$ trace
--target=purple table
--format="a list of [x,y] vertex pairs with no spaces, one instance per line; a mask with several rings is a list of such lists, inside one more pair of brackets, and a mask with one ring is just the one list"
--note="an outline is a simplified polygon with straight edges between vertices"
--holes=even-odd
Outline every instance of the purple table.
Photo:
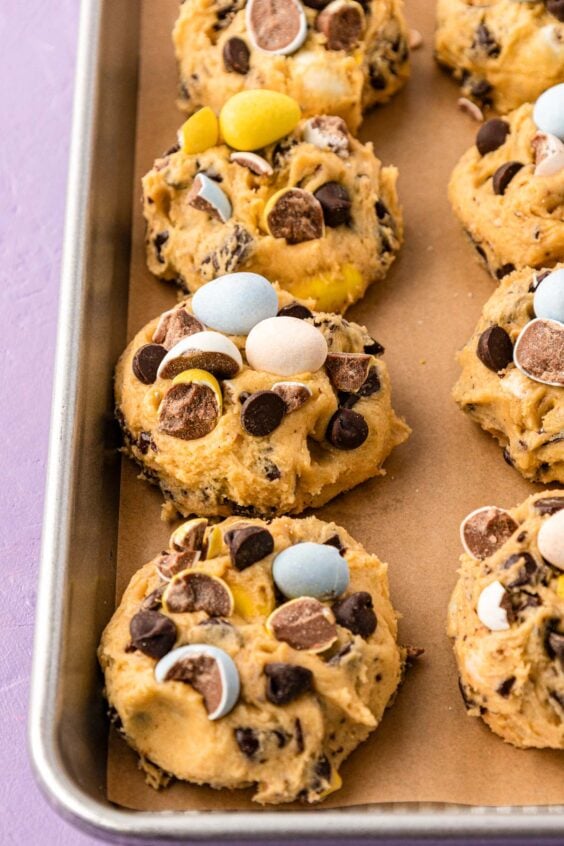
[[78,14],[79,0],[0,0],[0,69],[3,131],[0,146],[0,261],[4,270],[0,296],[3,325],[0,344],[3,381],[3,400],[0,406],[0,430],[7,455],[2,470],[0,544],[3,577],[0,587],[4,634],[0,642],[0,769],[2,773],[0,831],[0,843],[41,844],[48,846],[86,846],[95,842],[59,819],[48,806],[34,784],[26,753],[26,718],[33,629],[33,615],[39,553],[57,305]]

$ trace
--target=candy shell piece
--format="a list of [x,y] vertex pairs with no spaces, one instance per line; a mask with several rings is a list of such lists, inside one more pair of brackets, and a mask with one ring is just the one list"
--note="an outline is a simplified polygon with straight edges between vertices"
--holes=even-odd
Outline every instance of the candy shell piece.
[[552,515],[541,527],[538,533],[537,540],[538,549],[543,557],[551,564],[559,569],[564,570],[564,511],[561,510]]
[[155,666],[155,678],[158,683],[165,683],[169,681],[181,681],[189,684],[202,695],[209,719],[216,720],[228,714],[236,704],[240,693],[240,682],[238,670],[232,658],[220,648],[206,644],[192,644],[179,647],[166,654]]
[[482,560],[490,556],[507,541],[518,527],[516,523],[506,510],[493,506],[484,506],[469,513],[462,522],[460,528],[460,537],[462,545],[466,553],[474,558]]
[[250,152],[233,152],[230,157],[231,161],[241,166],[245,167],[257,176],[269,176],[273,174],[273,169],[269,162],[260,155]]
[[213,146],[217,145],[219,137],[219,126],[217,118],[211,107],[206,107],[200,109],[185,121],[178,133],[178,139],[182,152],[188,155],[201,153]]
[[288,548],[277,555],[273,564],[273,579],[280,591],[288,598],[297,598],[301,596],[310,596],[322,600],[335,599],[345,591],[349,583],[349,569],[346,561],[335,547],[311,542],[302,542]]
[[205,370],[212,373],[220,378],[231,378],[240,370],[243,364],[241,354],[233,342],[223,335],[213,331],[203,331],[183,338],[169,350],[161,362],[157,374],[158,378],[173,378],[184,370],[197,369]]
[[323,365],[328,353],[326,340],[321,332],[310,323],[293,317],[282,316],[270,318],[255,325],[247,337],[246,348],[247,360],[254,369],[264,371],[283,376],[290,376],[302,373],[318,371]]
[[293,131],[301,117],[300,107],[294,99],[284,94],[266,89],[241,91],[227,100],[220,113],[220,129],[223,138],[228,145],[238,151],[253,151],[273,143]]
[[547,276],[543,278],[536,290],[534,296],[534,309],[536,317],[554,320],[564,323],[564,269],[559,269],[552,272]]
[[546,90],[537,100],[534,106],[533,113],[533,119],[538,129],[545,133],[553,135],[564,142],[564,83],[560,83]]
[[558,321],[541,318],[536,318],[528,323],[521,331],[515,344],[513,354],[515,366],[527,377],[542,384],[546,384],[556,387],[564,387],[564,325]]
[[196,384],[203,385],[210,388],[213,392],[217,401],[219,412],[221,415],[223,404],[223,399],[220,385],[214,375],[207,371],[196,368],[182,371],[173,378],[173,384]]
[[338,635],[334,614],[329,607],[324,605],[315,598],[311,597],[301,597],[292,600],[278,607],[266,621],[266,628],[277,640],[287,643],[296,650],[314,653],[325,651],[334,643]]
[[255,48],[270,55],[290,55],[301,47],[307,36],[307,19],[302,4],[297,0],[278,0],[277,4],[269,0],[248,0],[246,7],[246,25],[249,36]]
[[162,596],[163,609],[169,613],[190,613],[198,611],[203,611],[211,617],[228,617],[233,613],[234,601],[232,594],[227,584],[220,578],[196,569],[187,569],[173,576],[166,588]]
[[248,335],[253,326],[263,320],[276,315],[278,308],[278,299],[275,289],[266,278],[258,274],[247,272],[240,272],[220,276],[197,290],[192,299],[192,309],[197,318],[208,327],[232,335]]
[[533,139],[532,144],[535,156],[535,168],[534,175],[540,177],[551,176],[558,173],[564,169],[564,144],[560,139],[553,135],[539,132]]
[[477,613],[478,617],[483,624],[492,631],[504,631],[510,628],[507,612],[501,604],[506,592],[504,587],[500,582],[496,580],[483,589],[478,599],[477,608]]
[[232,207],[229,199],[217,182],[203,173],[198,173],[195,177],[191,188],[187,195],[186,200],[188,204],[197,210],[204,212],[224,223],[232,216]]

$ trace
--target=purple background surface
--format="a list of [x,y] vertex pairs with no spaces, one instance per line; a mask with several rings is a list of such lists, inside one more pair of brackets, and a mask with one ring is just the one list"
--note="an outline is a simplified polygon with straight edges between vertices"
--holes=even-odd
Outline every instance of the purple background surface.
[[79,0],[0,0],[0,101],[2,108],[2,135],[0,139],[0,263],[2,278],[0,294],[2,329],[0,340],[3,391],[0,406],[0,430],[5,448],[0,493],[0,555],[3,577],[0,584],[3,632],[0,643],[0,844],[83,846],[96,843],[58,818],[37,791],[29,766],[26,749],[26,722],[33,628],[33,616],[38,565],[60,265]]

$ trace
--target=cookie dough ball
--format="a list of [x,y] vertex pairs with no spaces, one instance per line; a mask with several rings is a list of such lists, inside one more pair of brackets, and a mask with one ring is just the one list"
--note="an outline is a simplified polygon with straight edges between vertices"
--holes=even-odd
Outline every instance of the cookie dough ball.
[[[184,515],[276,514],[295,513],[324,504],[338,494],[383,471],[380,467],[393,448],[407,438],[410,429],[392,410],[389,374],[381,357],[383,348],[361,327],[332,314],[313,313],[280,294],[281,314],[256,323],[247,336],[209,331],[237,312],[231,298],[229,313],[218,301],[215,315],[198,307],[198,294],[141,329],[118,362],[115,386],[118,419],[123,427],[126,451],[142,465],[145,478],[159,484],[165,497]],[[243,286],[240,315],[253,307]],[[238,274],[228,279],[235,288],[238,284]],[[205,326],[194,315],[194,311],[208,320]]]
[[522,505],[508,511],[490,506],[476,510],[463,521],[460,534],[466,551],[461,558],[460,576],[449,605],[448,626],[460,674],[460,686],[469,716],[480,716],[494,732],[515,746],[564,749],[564,561],[554,554],[554,541],[564,550],[564,492],[556,490],[530,496]]
[[560,0],[487,0],[437,0],[436,54],[438,61],[452,71],[454,76],[462,84],[462,94],[483,106],[493,105],[498,112],[503,113],[534,100],[547,88],[564,80],[564,7]]
[[[173,532],[169,549],[136,572],[102,638],[98,656],[105,675],[106,695],[122,735],[139,754],[151,786],[163,786],[172,777],[220,788],[256,787],[254,800],[265,805],[293,801],[317,802],[341,786],[338,770],[343,760],[378,726],[401,680],[407,651],[397,645],[397,618],[388,594],[387,566],[368,552],[339,526],[311,518],[296,521],[284,516],[269,523],[232,518],[210,527],[205,519],[193,519]],[[288,581],[301,584],[301,594],[287,589]]]
[[[228,103],[221,120],[222,129],[232,142],[253,150],[245,153],[225,144],[212,146],[196,154],[185,153],[186,145],[158,160],[143,181],[148,266],[155,275],[177,283],[186,292],[192,292],[219,274],[247,270],[270,276],[295,297],[313,299],[320,310],[341,312],[363,296],[369,284],[385,276],[398,251],[403,237],[403,223],[396,190],[397,169],[383,166],[375,156],[371,144],[362,144],[351,136],[340,117],[319,117],[299,122],[291,132],[286,127],[288,101],[270,100],[270,92],[242,92],[240,101]],[[258,114],[254,95],[266,95],[275,120],[263,125],[260,108],[265,97],[260,97]],[[284,118],[276,130],[277,118]]]
[[[457,357],[463,370],[453,392],[454,399],[465,412],[496,438],[504,449],[504,458],[525,477],[536,482],[564,482],[564,325],[545,315],[557,313],[541,309],[536,293],[546,283],[545,292],[555,287],[564,295],[564,274],[562,268],[552,272],[539,273],[529,269],[516,272],[505,278],[485,306],[473,336]],[[542,316],[537,316],[536,307]]]
[[408,38],[402,0],[309,0],[304,4],[296,0],[281,0],[276,5],[264,0],[185,0],[174,30],[174,41],[181,79],[180,107],[191,113],[204,104],[218,111],[230,96],[245,89],[268,88],[291,96],[298,101],[306,117],[329,113],[342,117],[354,133],[362,120],[362,113],[375,104],[386,102],[405,82],[409,74]]
[[533,119],[533,105],[526,104],[502,119],[496,118],[486,122],[478,132],[475,145],[463,155],[452,174],[449,186],[449,199],[468,236],[490,273],[498,279],[515,269],[525,267],[548,267],[564,259],[564,143],[555,136],[539,130]]

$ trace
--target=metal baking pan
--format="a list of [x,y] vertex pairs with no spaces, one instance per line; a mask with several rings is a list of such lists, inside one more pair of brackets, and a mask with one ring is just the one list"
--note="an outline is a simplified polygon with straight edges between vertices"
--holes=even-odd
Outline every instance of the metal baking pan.
[[70,822],[105,839],[124,842],[130,838],[199,840],[236,838],[263,842],[270,839],[437,837],[446,838],[563,837],[564,807],[493,808],[419,804],[365,806],[344,811],[283,812],[215,812],[155,813],[127,811],[114,806],[106,799],[105,780],[108,729],[95,650],[103,627],[113,611],[118,518],[119,462],[111,436],[112,405],[111,386],[113,365],[125,344],[131,221],[131,187],[136,116],[140,0],[83,0],[82,6],[58,340],[32,686],[29,741],[35,774],[50,803]]

